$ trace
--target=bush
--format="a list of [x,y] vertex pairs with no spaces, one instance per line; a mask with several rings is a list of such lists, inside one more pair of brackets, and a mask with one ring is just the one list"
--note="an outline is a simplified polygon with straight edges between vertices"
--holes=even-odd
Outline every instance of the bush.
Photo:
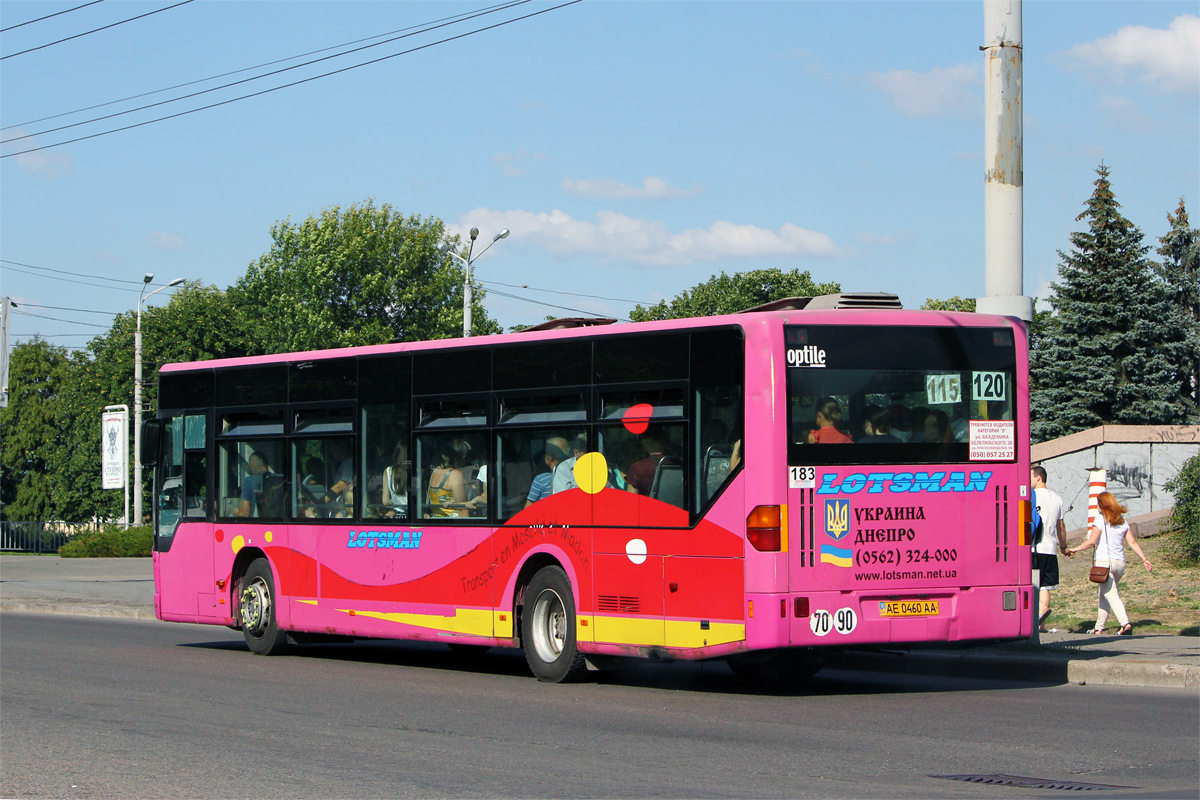
[[153,534],[150,526],[126,527],[112,524],[93,534],[87,534],[76,537],[59,548],[59,556],[67,558],[130,557],[150,557],[152,548]]
[[1169,520],[1169,529],[1171,534],[1166,553],[1168,558],[1178,566],[1195,566],[1200,564],[1200,454],[1185,462],[1176,476],[1164,485],[1165,490],[1175,495],[1175,505]]

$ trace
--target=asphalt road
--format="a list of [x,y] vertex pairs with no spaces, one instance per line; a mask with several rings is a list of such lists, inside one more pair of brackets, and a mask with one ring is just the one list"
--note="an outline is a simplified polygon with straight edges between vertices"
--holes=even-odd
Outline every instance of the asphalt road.
[[347,797],[1061,797],[1065,791],[944,780],[936,775],[1003,774],[1131,787],[1103,792],[1104,797],[1196,797],[1199,782],[1200,706],[1195,691],[1017,683],[827,671],[800,693],[770,694],[740,684],[724,665],[644,665],[578,685],[543,685],[531,679],[520,653],[505,651],[463,657],[439,645],[363,644],[309,648],[304,656],[266,658],[249,655],[237,633],[225,629],[133,620],[2,614],[0,626],[0,797]]

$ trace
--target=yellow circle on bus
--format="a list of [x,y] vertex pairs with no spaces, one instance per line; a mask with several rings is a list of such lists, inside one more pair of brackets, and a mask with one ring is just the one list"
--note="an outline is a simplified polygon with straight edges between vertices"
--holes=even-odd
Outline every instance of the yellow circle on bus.
[[265,540],[269,543],[273,541],[273,533],[270,531],[265,531]]
[[607,462],[602,454],[598,452],[591,452],[578,457],[573,470],[575,479],[578,487],[588,494],[597,494],[606,486],[608,474]]
[[244,538],[240,535],[236,535],[231,541],[232,550],[236,555],[244,545]]

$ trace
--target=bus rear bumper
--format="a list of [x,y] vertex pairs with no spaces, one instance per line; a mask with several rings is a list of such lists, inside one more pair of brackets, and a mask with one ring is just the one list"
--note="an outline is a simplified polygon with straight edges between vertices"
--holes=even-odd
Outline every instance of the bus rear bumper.
[[754,615],[747,620],[747,647],[752,650],[785,647],[836,647],[1027,638],[1032,632],[1032,612],[1029,604],[1037,602],[1030,586],[988,586],[963,588],[952,587],[906,589],[764,594],[747,597],[754,602]]

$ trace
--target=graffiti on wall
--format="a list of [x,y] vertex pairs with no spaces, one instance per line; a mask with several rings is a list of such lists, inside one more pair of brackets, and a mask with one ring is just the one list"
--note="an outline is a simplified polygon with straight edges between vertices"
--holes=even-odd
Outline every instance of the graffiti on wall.
[[1107,477],[1110,491],[1117,493],[1117,486],[1124,487],[1126,491],[1135,497],[1145,497],[1149,502],[1153,502],[1154,494],[1149,466],[1145,464],[1114,461],[1107,468]]

